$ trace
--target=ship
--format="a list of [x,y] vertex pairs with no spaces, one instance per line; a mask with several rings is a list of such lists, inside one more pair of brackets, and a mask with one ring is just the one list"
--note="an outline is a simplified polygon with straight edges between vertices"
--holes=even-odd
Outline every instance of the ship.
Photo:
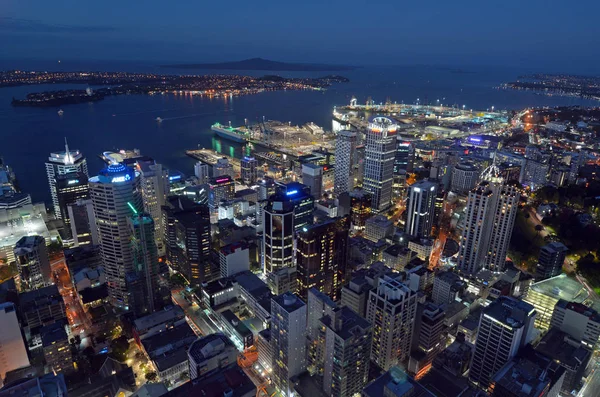
[[211,126],[211,130],[215,132],[219,136],[226,139],[236,142],[241,143],[247,143],[246,134],[237,129],[230,126],[228,127],[224,126],[219,123],[216,123]]
[[161,123],[163,121],[161,117],[156,117],[155,121],[158,121],[156,122]]
[[60,110],[57,111],[59,112],[57,112],[59,116],[61,116],[65,113],[64,112],[61,108]]

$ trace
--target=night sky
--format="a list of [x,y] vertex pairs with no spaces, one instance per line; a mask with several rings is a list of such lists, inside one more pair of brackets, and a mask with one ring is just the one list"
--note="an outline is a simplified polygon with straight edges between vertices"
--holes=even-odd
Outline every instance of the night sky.
[[600,4],[600,0],[508,0],[500,1],[478,0],[383,1],[329,0],[278,1],[194,0],[106,0],[98,1],[76,0],[0,0],[0,57],[7,59],[82,59],[191,62],[196,61],[226,61],[257,57],[288,61],[341,63],[363,65],[403,64],[492,65],[541,67],[553,70],[600,72]]

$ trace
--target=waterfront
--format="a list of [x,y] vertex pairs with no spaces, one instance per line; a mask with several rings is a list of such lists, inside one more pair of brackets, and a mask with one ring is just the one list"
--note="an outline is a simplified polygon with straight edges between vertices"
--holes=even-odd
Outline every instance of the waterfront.
[[[103,151],[127,148],[139,148],[143,154],[151,156],[171,168],[179,170],[188,175],[192,174],[194,160],[186,156],[185,150],[200,147],[214,147],[227,154],[241,155],[241,146],[215,138],[209,127],[216,122],[243,125],[245,117],[251,122],[263,117],[301,125],[311,121],[329,131],[333,106],[348,104],[353,95],[363,104],[370,95],[376,103],[385,102],[388,96],[392,101],[412,103],[419,99],[421,103],[440,101],[445,104],[465,105],[469,108],[484,109],[494,106],[498,110],[507,108],[518,109],[528,106],[580,105],[594,105],[598,102],[564,97],[548,97],[526,92],[499,90],[492,88],[520,74],[515,70],[487,70],[472,68],[465,71],[427,66],[404,67],[365,68],[343,73],[351,80],[346,84],[336,84],[324,92],[302,91],[267,92],[251,96],[210,98],[206,97],[163,95],[158,96],[128,95],[107,98],[101,102],[65,106],[63,115],[59,116],[56,108],[15,108],[10,105],[12,97],[22,97],[31,92],[74,88],[83,89],[82,85],[53,85],[6,88],[0,89],[0,129],[4,148],[11,147],[11,151],[0,149],[0,155],[14,168],[23,190],[32,194],[34,201],[49,200],[48,186],[44,171],[44,163],[51,151],[61,150],[65,136],[71,147],[82,150],[90,162],[90,173],[96,173],[102,164],[96,156]],[[156,72],[157,67],[129,64],[112,67],[127,71]],[[100,70],[104,65],[70,65],[66,63],[61,67],[72,70]],[[325,73],[281,72],[286,77],[318,77]],[[236,71],[237,74],[260,75],[266,74],[256,71]],[[2,69],[12,68],[5,62],[1,62]],[[31,68],[35,65],[18,65],[13,66]],[[155,117],[161,117],[163,121],[157,122]]]

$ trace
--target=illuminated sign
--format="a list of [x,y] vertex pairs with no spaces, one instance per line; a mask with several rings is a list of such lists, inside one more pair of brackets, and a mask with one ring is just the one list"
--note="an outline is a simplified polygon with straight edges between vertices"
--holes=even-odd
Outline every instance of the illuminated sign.
[[118,183],[125,182],[131,180],[131,175],[129,174],[125,174],[125,175],[113,177],[111,181],[111,183]]
[[220,183],[224,182],[229,181],[229,178],[220,178],[222,179],[218,179],[217,178],[216,183]]
[[77,179],[72,179],[74,180],[69,180],[68,183],[68,185],[71,185],[79,183],[79,180]]
[[287,196],[293,195],[298,193],[298,190],[292,190],[287,192],[286,193]]
[[481,142],[481,138],[471,137],[468,139],[473,142]]
[[181,175],[175,175],[173,176],[169,176],[169,180],[172,181],[179,180],[181,179]]

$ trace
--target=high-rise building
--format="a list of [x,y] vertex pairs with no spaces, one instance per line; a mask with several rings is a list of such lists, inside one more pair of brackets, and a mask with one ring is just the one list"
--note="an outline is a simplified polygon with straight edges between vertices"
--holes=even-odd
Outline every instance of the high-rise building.
[[465,194],[475,188],[479,179],[479,168],[470,162],[461,162],[463,163],[456,164],[452,170],[451,187],[450,191],[460,194]]
[[407,216],[405,230],[408,235],[420,238],[426,238],[430,237],[435,221],[435,206],[437,194],[437,183],[429,181],[420,181],[409,186],[409,194],[407,208]]
[[210,281],[212,272],[209,259],[210,255],[211,239],[209,209],[207,205],[199,204],[186,197],[180,196],[173,196],[168,198],[168,203],[163,208],[163,222],[165,226],[165,237],[167,260],[173,267],[183,274],[193,286],[198,286],[204,282]]
[[211,178],[209,182],[209,207],[211,212],[218,212],[219,203],[223,200],[232,200],[235,196],[235,182],[229,175],[220,176]]
[[317,200],[321,199],[322,195],[323,185],[323,168],[322,166],[310,163],[305,163],[307,164],[302,164],[302,183],[308,187],[312,196]]
[[334,300],[338,300],[340,296],[340,290],[346,278],[348,254],[348,244],[350,223],[349,216],[331,219],[324,222],[303,228],[297,235],[296,252],[296,263],[298,282],[298,295],[306,301],[309,289],[313,288],[325,294]]
[[217,163],[213,165],[212,170],[212,174],[214,178],[225,176],[228,176],[233,179],[235,175],[233,168],[233,166],[226,157],[224,157],[217,160]]
[[58,219],[62,219],[66,214],[61,212],[60,204],[58,198],[56,186],[56,177],[59,175],[73,173],[81,173],[88,177],[88,171],[87,162],[82,153],[77,150],[73,151],[69,150],[68,145],[65,138],[65,152],[54,152],[50,154],[48,160],[45,164],[55,215]]
[[459,275],[451,271],[444,271],[436,274],[433,283],[432,300],[434,303],[439,305],[453,303],[467,288],[467,283],[461,279]]
[[165,204],[170,190],[168,170],[164,169],[162,165],[149,158],[140,159],[135,162],[135,168],[139,173],[142,198],[145,212],[154,220],[155,236],[160,251],[163,250],[164,229],[161,220],[161,209]]
[[417,294],[400,281],[389,276],[384,276],[378,280],[377,289],[370,291],[369,300],[367,308],[367,320],[373,325],[373,341],[371,355],[371,360],[384,370],[388,370],[392,367],[408,360],[410,354],[417,307]]
[[133,213],[128,219],[128,223],[131,235],[131,244],[133,256],[133,268],[126,276],[128,290],[130,294],[130,307],[137,317],[149,314],[161,309],[166,303],[165,295],[159,287],[158,280],[160,269],[158,258],[158,252],[155,237],[155,228],[153,218],[148,214],[132,209]]
[[361,230],[365,229],[366,220],[370,218],[372,213],[371,204],[372,198],[370,194],[362,190],[355,190],[350,193],[351,220],[353,229],[357,230]]
[[68,336],[65,330],[65,325],[61,322],[56,322],[40,328],[40,333],[42,341],[42,347],[47,366],[50,371],[56,373],[60,372],[67,373],[74,371],[73,360],[71,352],[71,347]]
[[90,198],[85,200],[79,200],[67,206],[69,220],[73,242],[73,246],[77,247],[81,245],[91,244],[95,245],[99,244],[99,239],[94,212],[93,207],[93,202]]
[[554,277],[562,273],[562,267],[565,260],[568,249],[565,245],[559,242],[551,242],[540,249],[535,277],[537,282],[549,278]]
[[413,150],[411,142],[407,141],[398,135],[397,139],[396,156],[395,154],[394,172],[396,176],[412,169],[412,156]]
[[49,258],[45,240],[43,237],[35,235],[36,236],[25,236],[18,240],[14,248],[14,255],[16,260],[19,277],[20,291],[28,291],[38,289],[48,285],[52,283],[52,278]]
[[220,273],[221,277],[228,277],[250,269],[249,245],[242,241],[222,246],[219,252],[220,264]]
[[334,397],[350,397],[360,394],[367,382],[370,362],[368,358],[370,354],[372,341],[372,328],[370,323],[347,307],[335,308],[332,315],[323,317],[320,321],[324,332],[324,341],[325,355],[323,377],[323,389],[327,395]]
[[570,302],[560,299],[555,305],[551,320],[551,327],[559,329],[568,334],[577,341],[582,343],[587,348],[593,350],[598,346],[600,335],[600,314],[595,310],[580,303]]
[[383,211],[391,207],[393,177],[394,175],[394,163],[396,155],[396,133],[398,127],[394,120],[388,117],[380,116],[371,117],[366,136],[363,188],[372,195],[372,210],[379,212]]
[[462,272],[473,274],[484,268],[494,271],[504,271],[506,255],[515,220],[519,195],[515,187],[502,184],[501,181],[491,182],[485,180],[469,193],[467,202],[465,227],[460,242],[458,262],[458,267]]
[[325,341],[321,319],[326,316],[332,317],[334,312],[339,307],[329,296],[312,288],[308,290],[307,297],[307,363],[308,371],[312,374],[317,374],[322,375],[325,362]]
[[68,210],[68,206],[73,204],[79,200],[85,200],[89,198],[88,176],[80,172],[78,173],[70,173],[57,175],[54,182],[61,215],[65,225],[65,230],[66,240],[70,240],[74,238],[71,228],[71,221]]
[[515,356],[520,348],[531,342],[534,336],[534,323],[536,312],[533,306],[525,302],[512,298],[501,296],[483,310],[480,318],[475,349],[469,372],[469,379],[485,390],[488,388],[491,378],[510,360]]
[[307,308],[305,303],[292,293],[285,293],[273,298],[271,304],[271,343],[273,355],[272,360],[272,376],[274,384],[283,396],[290,397],[293,389],[290,383],[290,379],[306,370],[306,330]]
[[258,161],[253,157],[244,156],[240,161],[241,165],[241,178],[245,185],[252,185],[257,181]]
[[24,367],[30,366],[30,364],[23,338],[15,306],[11,301],[0,304],[0,322],[1,326],[0,339],[0,346],[3,346],[0,350],[0,377],[3,381],[7,372]]
[[313,224],[314,197],[311,195],[310,188],[303,184],[296,182],[292,182],[290,183],[277,185],[277,194],[272,199],[288,201],[294,206],[294,230],[297,231],[308,225]]
[[258,200],[260,201],[269,199],[275,193],[276,189],[276,185],[274,179],[269,177],[265,177],[257,182],[259,187],[258,192]]
[[444,329],[445,313],[439,306],[431,303],[427,303],[423,305],[419,305],[413,338],[413,349],[411,353],[408,369],[412,373],[418,378],[428,371],[434,359],[439,352],[445,348],[442,333]]
[[281,198],[269,200],[263,212],[264,219],[263,224],[264,233],[263,238],[264,272],[268,274],[276,272],[281,269],[285,268],[294,267],[294,207],[292,203]]
[[132,234],[127,222],[133,210],[141,211],[143,207],[139,176],[134,170],[122,164],[112,164],[100,171],[98,175],[89,179],[90,189],[90,195],[92,199],[101,249],[102,260],[106,276],[110,300],[115,305],[129,310],[129,295],[127,290],[126,275],[134,269],[134,261],[131,243]]
[[350,192],[354,187],[354,168],[356,161],[356,156],[357,134],[353,132],[343,130],[337,133],[336,137],[335,148],[334,188],[334,194],[338,196],[343,193]]
[[527,159],[522,174],[522,179],[521,181],[523,185],[528,186],[533,190],[536,190],[541,187],[545,185],[548,181],[549,169],[549,165],[546,160],[542,160],[538,161],[528,158]]
[[199,184],[204,184],[208,182],[211,175],[210,171],[210,167],[207,163],[200,161],[199,161],[195,164],[194,169],[194,174],[199,181]]

